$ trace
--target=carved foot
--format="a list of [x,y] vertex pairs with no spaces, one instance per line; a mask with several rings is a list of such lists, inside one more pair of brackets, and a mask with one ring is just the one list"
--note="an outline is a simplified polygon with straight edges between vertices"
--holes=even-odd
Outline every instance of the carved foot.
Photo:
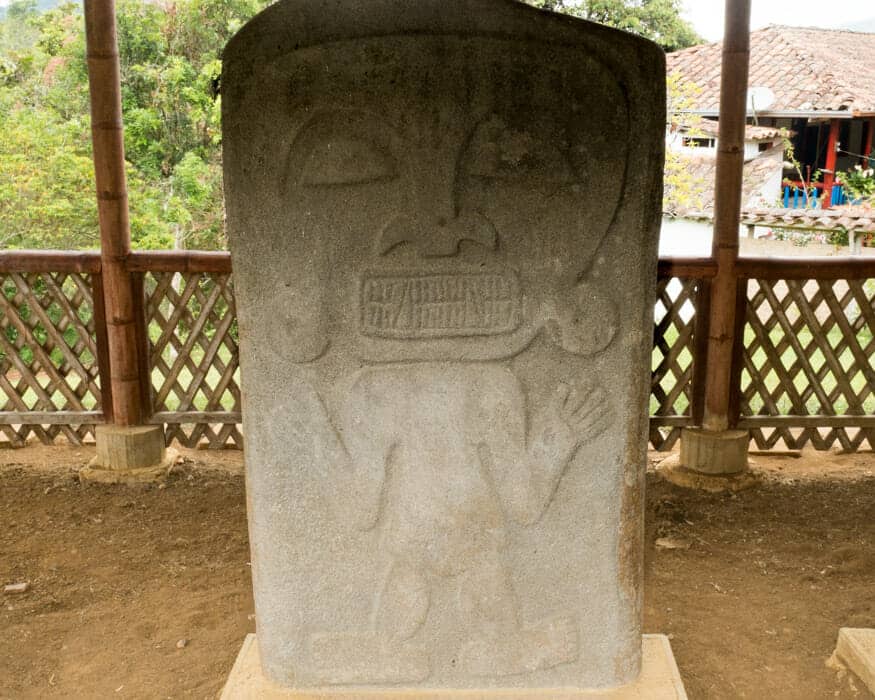
[[310,641],[311,662],[308,675],[316,682],[327,684],[362,684],[420,682],[428,678],[431,672],[428,654],[423,648],[407,643],[393,643],[384,636],[374,633],[342,635],[314,635]]
[[467,643],[462,650],[462,662],[468,673],[478,676],[512,675],[550,668],[574,661],[578,656],[577,622],[569,618],[553,618],[510,634],[477,638]]

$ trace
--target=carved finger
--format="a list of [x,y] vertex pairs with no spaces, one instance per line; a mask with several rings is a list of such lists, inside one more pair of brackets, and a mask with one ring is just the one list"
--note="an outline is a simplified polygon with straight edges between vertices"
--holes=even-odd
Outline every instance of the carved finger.
[[603,402],[593,402],[589,403],[577,413],[572,416],[574,424],[582,428],[601,421],[606,423],[610,422],[611,412]]
[[570,389],[564,405],[564,410],[567,415],[572,415],[578,411],[582,405],[586,402],[586,395],[581,391],[579,386],[575,386]]
[[606,410],[605,405],[607,397],[603,390],[598,388],[590,395],[585,397],[583,401],[576,408],[572,413],[572,419],[577,420],[582,419],[594,412]]
[[553,398],[553,402],[556,407],[564,409],[568,401],[570,393],[570,388],[567,384],[561,383],[557,386],[555,394]]
[[585,422],[581,427],[582,439],[588,440],[596,437],[605,431],[609,425],[611,420],[611,414],[600,414],[593,416],[591,420]]

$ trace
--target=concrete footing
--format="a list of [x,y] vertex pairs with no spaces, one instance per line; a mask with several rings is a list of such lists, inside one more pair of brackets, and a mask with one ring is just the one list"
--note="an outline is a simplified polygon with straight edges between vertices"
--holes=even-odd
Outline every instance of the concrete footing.
[[738,474],[747,470],[748,466],[747,452],[750,439],[749,432],[741,430],[711,431],[700,428],[683,428],[681,435],[680,462],[685,468],[701,474],[718,475]]
[[836,648],[831,661],[838,662],[856,675],[866,686],[871,693],[875,694],[875,629],[849,628],[840,628]]
[[681,462],[681,456],[675,452],[660,462],[656,468],[658,475],[673,484],[686,488],[696,489],[713,493],[738,492],[751,488],[761,482],[761,475],[749,469],[738,473],[723,475],[706,474],[694,471],[685,467]]
[[299,690],[283,688],[269,681],[262,672],[255,634],[249,634],[245,640],[221,696],[221,700],[375,700],[379,699],[394,700],[587,700],[686,700],[687,696],[676,665],[668,638],[663,635],[644,635],[642,640],[643,652],[641,677],[635,682],[615,689],[480,689],[476,690],[448,689],[359,688],[347,690],[332,688]]
[[713,492],[740,491],[759,483],[759,478],[749,470],[748,456],[749,432],[741,430],[711,431],[700,428],[684,428],[681,433],[680,454],[673,454],[659,464],[657,471],[666,480],[679,486]]
[[131,426],[97,425],[96,430],[96,444],[97,454],[89,464],[79,472],[79,480],[100,483],[148,483],[162,480],[176,460],[178,455],[177,451],[165,447],[163,426]]

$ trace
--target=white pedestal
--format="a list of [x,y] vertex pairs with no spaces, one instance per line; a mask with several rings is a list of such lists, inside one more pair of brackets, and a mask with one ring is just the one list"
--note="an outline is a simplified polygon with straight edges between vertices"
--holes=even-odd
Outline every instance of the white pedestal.
[[245,640],[221,696],[221,700],[374,700],[378,698],[388,700],[541,700],[585,700],[590,698],[601,700],[686,700],[687,696],[667,637],[663,635],[643,635],[642,673],[636,682],[613,689],[479,689],[475,690],[455,689],[432,689],[372,688],[340,689],[334,688],[300,690],[283,688],[269,681],[262,672],[256,636],[250,633]]

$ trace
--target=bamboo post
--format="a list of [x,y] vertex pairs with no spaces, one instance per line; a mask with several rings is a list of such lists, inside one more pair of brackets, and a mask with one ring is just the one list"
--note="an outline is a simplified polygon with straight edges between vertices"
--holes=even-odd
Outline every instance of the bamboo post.
[[721,74],[720,109],[716,171],[714,228],[712,255],[717,263],[717,274],[712,283],[703,429],[721,431],[729,429],[729,413],[730,381],[734,336],[737,282],[735,266],[738,256],[743,171],[744,139],[749,61],[749,34],[750,0],[727,0]]
[[717,265],[717,272],[711,283],[703,410],[701,428],[687,428],[682,431],[679,464],[687,470],[698,473],[703,478],[723,478],[747,470],[748,432],[731,429],[737,418],[730,413],[738,401],[733,401],[733,361],[740,328],[737,317],[744,307],[739,303],[740,290],[736,266],[738,261],[749,57],[750,0],[727,0],[725,8],[725,29],[722,58],[717,162],[716,167],[714,229],[712,256]]
[[85,0],[84,8],[91,111],[93,152],[101,244],[101,256],[107,320],[113,421],[116,425],[128,426],[142,424],[133,292],[125,261],[130,252],[130,240],[121,107],[120,72],[116,34],[114,0]]
[[89,466],[80,471],[80,479],[121,483],[149,480],[163,477],[170,459],[164,446],[163,427],[144,426],[143,385],[149,378],[142,376],[137,343],[142,331],[137,326],[138,302],[126,262],[130,254],[130,233],[125,168],[121,100],[120,69],[116,32],[114,0],[85,0],[84,10],[91,113],[93,154],[101,245],[101,267],[109,372],[112,425],[97,425],[97,455]]

